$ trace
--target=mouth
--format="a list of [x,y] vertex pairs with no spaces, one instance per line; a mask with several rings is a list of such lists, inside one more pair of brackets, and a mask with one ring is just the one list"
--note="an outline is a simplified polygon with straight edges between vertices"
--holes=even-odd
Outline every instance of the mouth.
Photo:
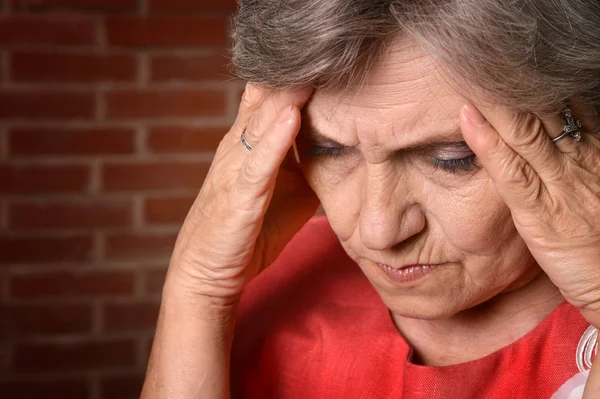
[[437,269],[440,266],[436,264],[423,264],[407,265],[399,267],[394,267],[384,264],[378,263],[377,265],[379,269],[383,271],[386,276],[392,281],[396,283],[405,283],[417,281],[422,279]]

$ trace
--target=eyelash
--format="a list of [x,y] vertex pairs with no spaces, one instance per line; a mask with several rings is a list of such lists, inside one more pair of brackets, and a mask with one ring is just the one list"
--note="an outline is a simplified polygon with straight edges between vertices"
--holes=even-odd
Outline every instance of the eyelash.
[[475,162],[476,160],[476,156],[477,155],[473,154],[467,157],[458,159],[444,159],[446,160],[431,157],[433,164],[436,169],[440,168],[447,172],[454,174],[460,174],[467,173],[479,167]]
[[343,151],[344,151],[345,147],[331,147],[319,146],[313,145],[310,150],[310,158],[314,159],[319,158],[325,157],[336,158],[342,155]]
[[[471,154],[473,155],[458,159],[439,159],[431,156],[431,160],[435,169],[440,168],[449,173],[458,174],[469,172],[479,167],[476,163],[476,154]],[[310,158],[315,159],[324,157],[337,158],[343,154],[345,147],[326,147],[313,145],[310,150]]]

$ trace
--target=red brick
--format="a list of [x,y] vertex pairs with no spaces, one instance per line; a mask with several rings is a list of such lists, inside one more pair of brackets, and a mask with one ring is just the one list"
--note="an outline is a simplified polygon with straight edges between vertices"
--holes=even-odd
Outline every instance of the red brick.
[[137,4],[136,0],[10,0],[13,9],[27,11],[36,10],[65,9],[69,10],[96,11],[108,11],[112,12],[119,11],[132,11],[137,8]]
[[0,54],[0,81],[4,82],[7,79],[6,62],[3,60],[8,59],[8,58],[6,54]]
[[0,164],[0,193],[41,193],[64,192],[81,192],[87,189],[89,184],[89,167],[82,165],[26,165]]
[[9,283],[10,298],[48,298],[53,297],[70,298],[132,295],[134,291],[134,272],[126,270],[120,271],[106,271],[76,272],[62,271],[12,276]]
[[145,292],[152,294],[157,294],[162,292],[166,276],[167,268],[162,268],[160,269],[151,269],[145,271]]
[[108,369],[119,367],[133,366],[135,362],[135,345],[133,340],[102,341],[65,343],[24,343],[15,345],[14,366],[17,372],[65,371],[70,370],[74,371]]
[[78,236],[58,237],[54,236],[38,237],[18,237],[0,236],[0,264],[5,263],[20,263],[41,262],[45,263],[54,262],[67,262],[90,261],[93,247],[93,241],[91,236],[84,236]]
[[91,398],[89,381],[85,377],[77,378],[69,378],[67,379],[54,377],[50,380],[28,379],[24,379],[4,381],[0,381],[0,397],[8,399],[49,399],[50,397],[64,399],[87,399]]
[[139,398],[142,388],[145,376],[143,373],[133,374],[134,375],[118,376],[102,377],[100,384],[100,399],[135,399]]
[[95,99],[92,93],[67,92],[9,91],[4,91],[0,92],[0,119],[85,119],[90,120],[94,118],[95,104]]
[[[1,372],[0,375],[5,378],[0,378],[0,382],[8,380],[11,380],[11,378],[6,379],[6,373],[11,371],[10,359],[12,352],[13,342],[8,340],[0,339],[0,368]],[[145,350],[147,343],[147,338],[143,338],[141,344]]]
[[108,44],[115,46],[144,47],[151,46],[182,47],[216,46],[225,47],[227,40],[227,19],[223,17],[182,16],[178,17],[152,17],[143,19],[131,17],[108,17],[106,24]]
[[153,259],[164,257],[169,257],[172,253],[177,236],[175,233],[138,234],[116,233],[107,237],[106,250],[106,255],[108,259]]
[[0,16],[0,44],[5,45],[21,45],[42,44],[65,45],[91,45],[95,43],[94,23],[92,19],[78,15],[60,15],[56,14],[48,15],[37,15],[17,14]]
[[169,11],[234,11],[237,7],[237,0],[204,0],[200,1],[196,0],[150,0],[150,10],[162,12]]
[[135,133],[133,129],[121,128],[85,128],[75,129],[53,128],[18,128],[11,131],[8,138],[10,155],[24,156],[31,155],[37,156],[42,155],[101,155],[130,154],[135,151],[134,141]]
[[150,224],[161,224],[182,223],[185,218],[195,199],[195,196],[186,196],[182,197],[166,197],[148,198],[145,202],[144,214],[146,222]]
[[65,201],[60,202],[38,203],[27,202],[21,203],[13,203],[9,205],[9,228],[16,230],[20,229],[81,228],[122,227],[130,226],[132,222],[133,205],[131,201],[123,200],[97,200],[81,202]]
[[206,151],[215,151],[223,138],[227,132],[227,128],[202,128],[180,127],[172,126],[170,127],[159,127],[150,130],[148,137],[148,146],[153,152],[160,153],[188,153]]
[[145,302],[125,303],[108,303],[103,306],[103,317],[104,323],[103,327],[105,331],[114,332],[155,329],[160,305],[160,301],[153,301],[149,302]]
[[92,325],[92,310],[91,305],[85,304],[61,304],[57,305],[49,304],[43,305],[0,305],[0,336],[17,336],[47,334],[59,334],[86,333],[91,331]]
[[22,82],[99,82],[110,81],[123,82],[136,80],[137,70],[136,60],[132,55],[116,54],[72,53],[50,52],[18,52],[12,55],[12,76],[14,80]]
[[199,190],[207,173],[210,166],[208,163],[200,162],[190,162],[186,163],[178,162],[141,162],[137,163],[108,163],[104,165],[103,172],[103,188],[108,191],[168,189],[190,189]]
[[151,57],[151,80],[159,82],[170,81],[191,81],[214,80],[224,81],[230,79],[231,75],[227,69],[228,60],[223,54],[212,54],[208,55],[196,55],[192,56],[162,55]]
[[115,119],[140,118],[188,117],[211,116],[222,116],[225,112],[225,92],[218,90],[162,89],[164,90],[125,90],[113,91],[106,94],[107,117]]

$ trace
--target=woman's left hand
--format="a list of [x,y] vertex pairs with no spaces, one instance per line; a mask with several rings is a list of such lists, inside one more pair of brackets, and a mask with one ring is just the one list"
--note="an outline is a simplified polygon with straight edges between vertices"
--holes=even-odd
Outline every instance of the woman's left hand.
[[461,112],[460,124],[464,137],[493,181],[497,190],[510,209],[517,229],[535,259],[568,301],[579,309],[587,320],[596,327],[600,327],[600,121],[594,109],[579,105],[572,109],[573,117],[582,121],[582,136],[579,142],[568,136],[555,143],[551,139],[561,134],[565,122],[561,115],[540,118],[531,114],[518,113],[499,106],[482,106],[478,109],[471,104],[467,104]]

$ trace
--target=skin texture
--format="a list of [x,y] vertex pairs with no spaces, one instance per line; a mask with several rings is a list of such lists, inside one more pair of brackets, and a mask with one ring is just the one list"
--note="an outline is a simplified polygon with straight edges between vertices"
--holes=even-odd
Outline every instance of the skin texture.
[[[506,346],[530,330],[564,299],[576,306],[593,326],[600,326],[600,155],[598,114],[581,104],[574,104],[573,111],[586,127],[584,138],[579,144],[568,138],[554,145],[549,139],[559,134],[562,123],[558,115],[534,116],[499,107],[481,97],[466,98],[439,74],[431,60],[404,43],[397,43],[376,67],[361,89],[339,93],[314,93],[301,119],[301,111],[311,94],[311,89],[273,93],[248,85],[236,121],[220,145],[210,171],[177,241],[164,289],[161,311],[142,398],[227,398],[230,350],[237,303],[246,284],[270,263],[315,210],[320,198],[342,243],[380,293],[401,333],[408,339],[423,364],[451,364],[487,355],[491,345]],[[388,282],[375,264],[379,261],[396,267],[418,263],[441,264],[430,274],[416,282],[399,287]],[[336,157],[311,158],[315,153],[310,128],[329,138],[318,146],[331,146],[332,139],[348,147]],[[479,160],[467,170],[450,172],[433,166],[432,159],[468,158],[470,148]],[[593,366],[584,398],[594,398],[600,390],[600,372]],[[298,142],[302,156],[302,168],[291,161],[291,147],[302,125]],[[245,126],[253,151],[247,153],[238,141]],[[425,140],[429,145],[417,151],[409,148]]]
[[[454,173],[435,167],[431,157],[459,159],[474,154],[465,144],[459,126],[459,112],[468,100],[442,79],[431,60],[415,50],[401,46],[392,50],[384,62],[378,64],[361,90],[344,94],[316,92],[306,109],[307,123],[323,135],[349,147],[338,157],[307,158],[303,163],[308,182],[321,200],[333,228],[346,250],[361,267],[393,313],[407,317],[430,318],[448,317],[482,302],[501,292],[527,283],[541,271],[517,232],[508,209],[485,170],[479,167]],[[415,264],[442,264],[436,271],[413,286],[399,288],[390,283],[376,263],[398,267]],[[301,134],[303,153],[310,149],[311,141],[308,127]],[[412,152],[408,147],[428,142],[433,148]]]
[[[430,58],[414,47],[399,42],[373,70],[360,90],[349,92],[316,92],[305,109],[305,119],[299,138],[303,158],[302,167],[307,180],[320,199],[332,226],[345,249],[358,264],[382,297],[399,329],[415,348],[415,361],[435,365],[455,364],[484,356],[507,345],[527,333],[555,308],[562,299],[554,286],[538,265],[514,225],[510,211],[484,168],[476,160],[475,167],[450,171],[435,166],[431,158],[460,159],[474,154],[465,144],[460,128],[459,114],[467,100],[440,72]],[[391,282],[376,263],[383,263],[397,268],[415,264],[439,265],[434,272],[414,283],[398,286]],[[347,146],[339,155],[314,157],[314,146],[338,147]],[[473,340],[473,329],[493,339]],[[426,149],[411,149],[422,144],[429,144]],[[477,306],[493,297],[497,297],[483,306]],[[523,302],[531,305],[523,311]]]
[[[312,92],[309,88],[290,92],[269,93],[248,84],[241,101],[236,121],[220,144],[205,182],[180,231],[167,274],[157,328],[141,398],[154,399],[229,398],[229,362],[237,303],[246,284],[263,269],[271,264],[285,245],[316,211],[319,203],[297,166],[288,155],[300,125],[300,110]],[[240,143],[241,132],[247,127],[247,138],[254,148],[249,154]],[[291,206],[296,212],[289,212]]]

